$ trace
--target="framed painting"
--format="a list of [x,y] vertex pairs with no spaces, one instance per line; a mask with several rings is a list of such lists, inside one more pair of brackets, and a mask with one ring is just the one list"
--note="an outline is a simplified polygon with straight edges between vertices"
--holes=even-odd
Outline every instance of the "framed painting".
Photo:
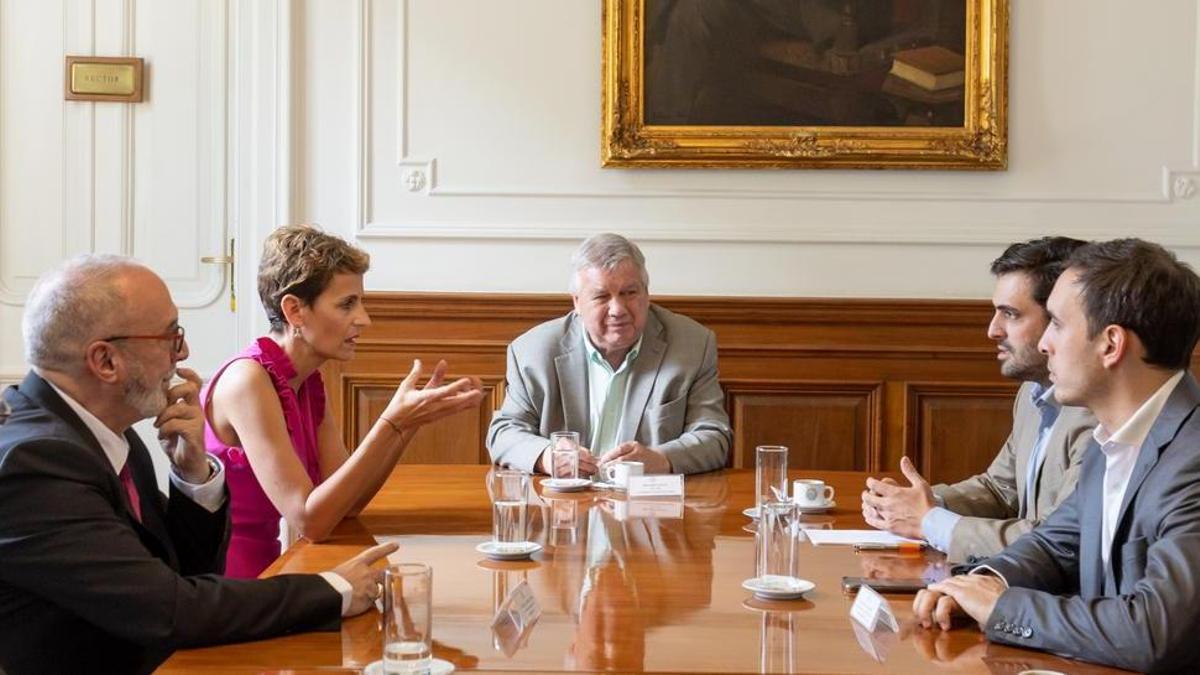
[[1007,56],[1008,0],[603,0],[602,164],[606,167],[716,168],[964,169],[1001,170],[1007,166]]

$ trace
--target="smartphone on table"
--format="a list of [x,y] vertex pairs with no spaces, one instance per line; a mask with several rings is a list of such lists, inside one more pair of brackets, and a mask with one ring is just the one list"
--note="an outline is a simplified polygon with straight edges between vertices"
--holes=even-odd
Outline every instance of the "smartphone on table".
[[856,592],[864,584],[881,593],[915,593],[927,587],[927,582],[920,578],[870,578],[846,576],[842,580],[842,586],[843,592],[850,593]]

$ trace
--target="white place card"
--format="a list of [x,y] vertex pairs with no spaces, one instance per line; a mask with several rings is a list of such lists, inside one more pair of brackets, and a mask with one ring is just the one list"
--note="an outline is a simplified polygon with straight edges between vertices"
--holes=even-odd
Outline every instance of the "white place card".
[[872,632],[880,625],[886,626],[893,631],[899,631],[899,626],[887,600],[866,584],[860,586],[850,612],[850,617]]
[[630,476],[628,484],[628,497],[663,496],[684,496],[684,476],[680,474],[664,474],[658,475]]

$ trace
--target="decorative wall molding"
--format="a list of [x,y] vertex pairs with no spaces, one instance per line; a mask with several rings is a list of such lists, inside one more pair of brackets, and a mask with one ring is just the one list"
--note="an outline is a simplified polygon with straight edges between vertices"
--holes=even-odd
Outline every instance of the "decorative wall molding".
[[1174,170],[1164,167],[1163,172],[1163,189],[1169,201],[1189,200],[1196,196],[1197,191],[1200,187],[1200,169],[1192,168],[1181,170]]
[[[429,197],[482,199],[579,200],[672,200],[826,202],[1010,204],[1021,205],[1130,205],[1195,204],[1182,195],[1193,192],[1198,179],[1189,176],[1165,179],[1161,189],[1150,192],[1059,193],[1035,192],[1006,195],[954,192],[787,190],[674,189],[668,190],[523,190],[474,185],[439,185],[433,168],[436,158],[408,156],[411,143],[409,124],[409,50],[413,35],[410,24],[412,0],[399,0],[394,25],[397,62],[392,70],[396,88],[396,161],[400,182],[396,190]],[[1014,228],[1012,224],[903,228],[877,223],[831,227],[788,224],[750,228],[731,222],[701,227],[682,222],[665,224],[631,224],[627,229],[641,241],[694,242],[979,244],[992,245],[1011,242],[1014,238],[1040,236],[1045,227]],[[389,222],[375,219],[371,204],[373,178],[370,110],[373,74],[378,72],[371,62],[371,0],[360,0],[356,76],[359,112],[354,133],[358,156],[356,233],[362,239],[495,239],[576,240],[594,233],[594,226],[567,222],[528,226],[490,225],[485,222],[458,224]],[[1200,172],[1200,61],[1197,57],[1193,91],[1194,127],[1192,131],[1193,163],[1185,172]],[[1195,237],[1165,228],[1138,228],[1141,234],[1172,246],[1200,246]],[[1097,236],[1127,234],[1127,225],[1091,228]],[[1196,32],[1200,36],[1200,12],[1196,18]],[[1173,171],[1164,165],[1160,170],[1167,175]]]

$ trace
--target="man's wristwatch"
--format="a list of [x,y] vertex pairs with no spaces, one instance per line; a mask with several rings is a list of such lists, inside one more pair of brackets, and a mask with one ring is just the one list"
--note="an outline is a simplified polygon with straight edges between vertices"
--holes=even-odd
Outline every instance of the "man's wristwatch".
[[207,476],[201,481],[194,483],[187,481],[177,467],[172,466],[172,471],[181,479],[193,485],[203,485],[212,479],[220,469],[220,465],[214,456],[206,453],[205,457],[208,470]]

